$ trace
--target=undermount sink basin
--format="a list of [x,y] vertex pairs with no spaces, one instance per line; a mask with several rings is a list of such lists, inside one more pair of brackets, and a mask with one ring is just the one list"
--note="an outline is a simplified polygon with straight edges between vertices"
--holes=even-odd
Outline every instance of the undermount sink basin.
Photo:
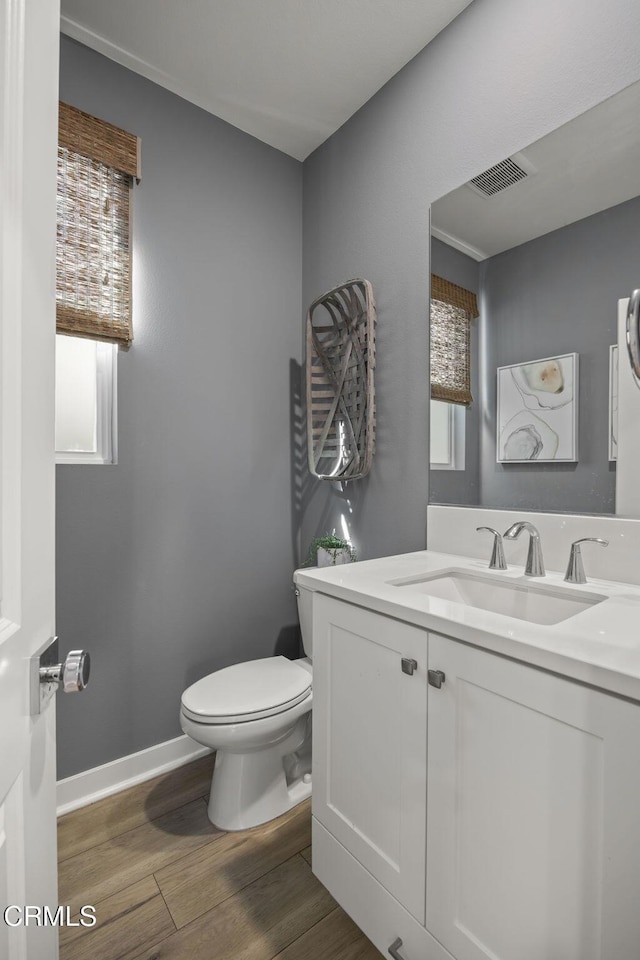
[[449,569],[432,574],[394,582],[394,586],[436,598],[537,624],[550,625],[560,623],[605,600],[606,596],[554,586],[547,586],[537,583],[499,579],[499,576],[484,576],[463,570]]

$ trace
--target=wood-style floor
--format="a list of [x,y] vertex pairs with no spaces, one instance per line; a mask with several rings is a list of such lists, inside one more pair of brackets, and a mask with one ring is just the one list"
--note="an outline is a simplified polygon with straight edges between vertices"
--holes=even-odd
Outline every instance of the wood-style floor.
[[83,905],[95,905],[98,922],[94,928],[77,927],[61,928],[60,960],[268,960],[380,960],[380,954],[341,909],[310,871],[311,804],[307,801],[274,822],[240,833],[223,833],[212,826],[207,817],[207,800],[213,759],[208,757],[60,818],[58,828],[59,860],[59,904],[69,905],[76,916]]

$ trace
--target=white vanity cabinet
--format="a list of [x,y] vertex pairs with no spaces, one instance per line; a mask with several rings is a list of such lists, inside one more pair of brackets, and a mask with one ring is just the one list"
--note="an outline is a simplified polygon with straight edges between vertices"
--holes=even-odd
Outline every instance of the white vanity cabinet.
[[482,650],[429,633],[429,667],[446,673],[441,689],[429,688],[428,733],[428,814],[426,926],[458,960],[638,960],[640,956],[640,706]]
[[[392,956],[415,960],[640,960],[640,705],[342,601],[314,595],[314,871],[384,954],[398,938],[403,942]],[[427,686],[427,668],[444,673],[441,687]],[[402,672],[402,659],[417,661],[412,675]]]
[[421,629],[318,594],[314,598],[314,745],[313,815],[421,924],[425,916],[426,806],[426,720],[427,700],[425,635]]

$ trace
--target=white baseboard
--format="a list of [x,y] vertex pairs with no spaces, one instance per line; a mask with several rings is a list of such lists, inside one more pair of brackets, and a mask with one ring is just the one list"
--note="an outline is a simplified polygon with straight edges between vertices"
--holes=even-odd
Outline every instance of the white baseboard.
[[208,748],[200,746],[184,734],[172,740],[161,743],[59,781],[57,785],[57,815],[60,816],[179,767],[211,752]]

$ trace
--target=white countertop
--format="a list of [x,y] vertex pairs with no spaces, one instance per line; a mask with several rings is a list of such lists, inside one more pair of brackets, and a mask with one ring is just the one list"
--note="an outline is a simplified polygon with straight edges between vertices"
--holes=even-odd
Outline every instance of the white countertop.
[[[562,573],[548,572],[545,578],[526,578],[521,567],[498,572],[488,570],[487,562],[451,554],[421,551],[413,553],[327,568],[303,568],[296,571],[294,579],[301,586],[487,649],[640,702],[640,587],[609,581],[591,579],[584,585],[565,584]],[[607,596],[605,600],[560,623],[549,625],[536,624],[400,588],[392,582],[453,568],[525,584]]]

